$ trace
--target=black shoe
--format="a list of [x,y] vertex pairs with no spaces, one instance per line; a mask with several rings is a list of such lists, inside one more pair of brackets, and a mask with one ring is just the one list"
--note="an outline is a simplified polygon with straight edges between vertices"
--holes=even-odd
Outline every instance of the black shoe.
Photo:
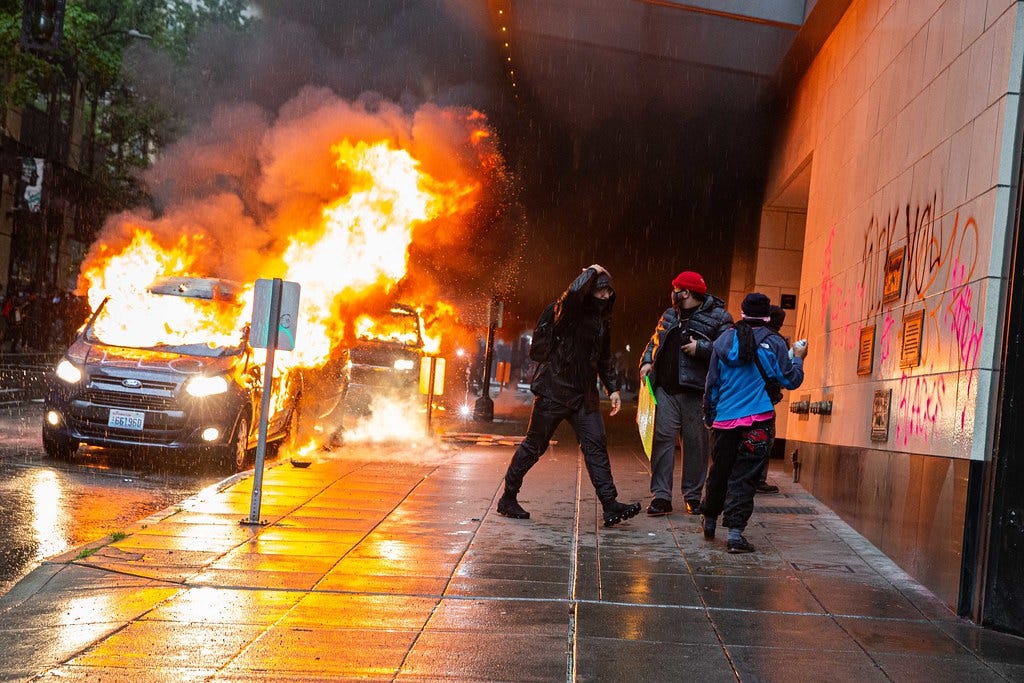
[[669,514],[672,512],[672,506],[670,501],[662,498],[654,498],[649,505],[646,511],[649,516],[661,516]]
[[686,504],[686,508],[687,514],[692,515],[699,515],[701,514],[699,501],[693,502],[688,501]]
[[755,489],[756,493],[778,493],[780,490],[778,486],[767,484],[766,482],[756,484]]
[[641,508],[640,503],[625,504],[614,500],[604,505],[604,526],[610,527],[624,520],[634,517],[640,512]]
[[497,504],[497,512],[503,516],[515,519],[530,519],[530,513],[521,507],[517,501],[516,496],[505,493],[499,500]]
[[708,518],[702,515],[701,520],[701,524],[703,535],[705,540],[712,540],[715,538],[716,526],[716,520]]
[[739,540],[729,540],[727,544],[727,552],[733,554],[747,553],[754,552],[755,548],[741,535]]

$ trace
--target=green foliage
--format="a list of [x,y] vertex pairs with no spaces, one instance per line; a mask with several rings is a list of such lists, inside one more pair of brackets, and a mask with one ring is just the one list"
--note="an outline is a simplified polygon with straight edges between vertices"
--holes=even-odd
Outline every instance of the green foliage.
[[123,67],[126,51],[136,43],[165,54],[182,67],[190,61],[194,41],[206,27],[216,24],[245,32],[253,23],[246,0],[67,0],[61,48],[56,54],[42,56],[26,53],[20,47],[22,0],[0,0],[0,121],[6,110],[36,105],[46,109],[45,101],[55,95],[63,121],[77,108],[87,125],[82,147],[93,151],[92,160],[83,162],[81,170],[96,180],[95,196],[112,210],[146,200],[136,179],[139,170],[148,166],[162,146],[172,141],[163,137],[167,132],[183,128],[164,104],[143,98]]
[[165,4],[167,9],[166,24],[163,33],[167,50],[181,62],[187,61],[191,47],[200,31],[206,26],[215,25],[228,26],[240,31],[245,31],[251,26],[252,20],[248,13],[248,2],[244,0],[168,0]]

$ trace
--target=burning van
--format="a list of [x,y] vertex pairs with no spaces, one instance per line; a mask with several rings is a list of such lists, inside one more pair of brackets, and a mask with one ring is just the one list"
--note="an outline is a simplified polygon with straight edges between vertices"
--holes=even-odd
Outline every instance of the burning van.
[[386,311],[372,316],[364,315],[357,318],[354,325],[354,338],[349,349],[350,374],[346,412],[357,413],[371,404],[373,398],[379,396],[408,401],[417,400],[421,361],[424,355],[423,321],[415,308],[402,304],[393,304]]
[[[244,467],[250,450],[256,446],[261,397],[264,387],[262,353],[248,345],[248,328],[228,325],[214,335],[206,325],[162,322],[150,336],[118,324],[118,312],[124,303],[111,295],[100,304],[57,366],[46,396],[42,436],[46,454],[59,460],[73,457],[80,444],[113,448],[171,453],[193,452],[211,456],[236,471]],[[139,294],[158,321],[183,320],[174,310],[180,306],[205,319],[237,320],[243,307],[240,285],[229,281],[203,278],[177,277],[160,279]],[[289,437],[300,391],[294,377],[274,377],[267,443],[280,442]]]

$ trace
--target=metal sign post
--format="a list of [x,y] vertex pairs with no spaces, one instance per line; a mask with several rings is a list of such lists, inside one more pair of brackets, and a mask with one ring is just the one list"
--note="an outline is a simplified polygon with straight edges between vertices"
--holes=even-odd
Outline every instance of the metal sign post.
[[482,394],[475,403],[473,415],[475,420],[493,422],[494,404],[490,396],[491,367],[493,359],[493,350],[495,329],[502,327],[503,303],[499,301],[497,297],[493,297],[490,304],[488,332],[485,349],[484,372]]
[[259,433],[256,454],[253,486],[249,518],[241,520],[242,524],[264,525],[267,521],[259,519],[261,503],[262,487],[270,404],[273,390],[273,370],[276,349],[293,350],[295,343],[295,326],[298,316],[299,284],[292,282],[286,282],[276,278],[272,280],[263,279],[257,280],[254,294],[253,317],[250,329],[250,344],[255,348],[267,348],[266,361],[263,373],[263,386],[259,422]]

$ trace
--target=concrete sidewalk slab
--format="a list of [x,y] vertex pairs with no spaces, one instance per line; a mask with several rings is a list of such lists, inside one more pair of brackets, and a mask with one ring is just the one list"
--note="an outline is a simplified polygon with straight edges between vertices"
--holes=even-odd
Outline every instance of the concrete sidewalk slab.
[[[723,539],[704,541],[696,518],[677,513],[654,518],[644,515],[607,529],[570,430],[561,430],[556,444],[529,474],[520,499],[533,516],[530,520],[509,520],[493,512],[512,446],[425,440],[421,444],[349,446],[321,455],[305,470],[280,462],[265,471],[260,527],[238,524],[249,515],[253,478],[239,476],[134,525],[123,539],[107,539],[45,562],[0,599],[0,676],[3,680],[206,681],[457,680],[517,681],[588,680],[1020,680],[1024,675],[1023,641],[963,622],[800,487],[780,479],[781,494],[760,496],[747,536],[759,552],[729,556]],[[622,501],[647,499],[649,467],[628,420],[612,419],[613,469]]]

